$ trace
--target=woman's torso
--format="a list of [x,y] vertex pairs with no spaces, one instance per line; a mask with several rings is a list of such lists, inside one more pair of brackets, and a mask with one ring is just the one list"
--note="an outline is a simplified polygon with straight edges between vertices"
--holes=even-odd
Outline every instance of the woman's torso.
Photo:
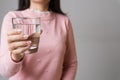
[[23,62],[21,66],[21,68],[17,74],[10,78],[10,80],[60,80],[60,79],[62,75],[63,64],[64,58],[66,47],[67,29],[66,25],[66,21],[67,17],[62,15],[51,12],[49,13],[37,13],[33,12],[28,9],[27,9],[23,11],[14,11],[10,13],[14,16],[12,17],[27,17],[31,18],[40,17],[41,19],[41,28],[43,31],[43,32],[40,37],[39,47],[38,52],[34,53],[35,54],[30,54],[26,55]]

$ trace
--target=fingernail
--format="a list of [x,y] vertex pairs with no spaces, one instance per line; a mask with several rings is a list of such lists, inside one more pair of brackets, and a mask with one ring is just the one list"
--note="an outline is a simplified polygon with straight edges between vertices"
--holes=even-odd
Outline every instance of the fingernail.
[[17,29],[17,32],[20,33],[22,31],[19,29]]
[[31,41],[27,41],[28,44],[31,44]]
[[26,40],[28,37],[28,35],[23,35],[23,36]]

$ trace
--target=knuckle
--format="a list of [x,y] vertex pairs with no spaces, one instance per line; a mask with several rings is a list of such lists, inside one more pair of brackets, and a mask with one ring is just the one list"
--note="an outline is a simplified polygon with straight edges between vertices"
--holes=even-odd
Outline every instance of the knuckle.
[[20,53],[24,52],[24,48],[22,48],[19,50],[19,54]]
[[9,36],[8,39],[9,42],[20,40],[21,40],[21,36],[19,35],[15,35],[13,36]]
[[19,49],[16,49],[14,50],[13,51],[14,54],[19,54]]
[[17,53],[22,53],[23,51],[22,47],[17,49]]
[[29,48],[27,47],[25,47],[24,46],[23,51],[25,51]]
[[14,54],[16,54],[16,50],[14,50],[10,51]]
[[15,37],[14,39],[14,36],[10,35],[12,36],[8,36],[8,41],[10,44],[13,40],[14,42]]
[[16,44],[15,46],[12,42],[12,44],[10,44],[12,50],[16,48]]
[[11,30],[6,34],[9,36],[10,36],[13,31]]
[[8,46],[8,48],[11,52],[12,50],[11,46]]
[[21,34],[18,35],[19,38],[23,38],[23,35]]
[[20,47],[22,48],[18,48],[16,51],[17,54],[22,53],[26,50],[28,49],[25,47]]
[[26,43],[24,42],[18,42],[16,45],[19,47],[26,46]]
[[20,35],[16,35],[12,37],[15,37],[13,39],[14,41],[21,40],[21,36]]
[[20,40],[22,38],[18,35],[16,35],[15,38],[15,40]]
[[11,40],[10,35],[9,37],[8,35],[7,40],[10,44]]
[[24,39],[22,35],[17,35],[16,38],[16,40],[23,40]]
[[20,36],[22,40],[23,38],[24,40],[28,38],[28,35],[22,35]]
[[13,30],[10,30],[7,34],[9,37],[13,32]]
[[27,46],[27,42],[23,42],[22,45]]

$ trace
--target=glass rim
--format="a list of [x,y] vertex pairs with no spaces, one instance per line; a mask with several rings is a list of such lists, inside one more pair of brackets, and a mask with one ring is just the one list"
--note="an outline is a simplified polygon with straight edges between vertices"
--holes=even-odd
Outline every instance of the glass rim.
[[[23,19],[27,20],[28,19],[33,20],[31,19],[35,19],[39,20],[37,19],[41,20],[41,18],[39,17],[29,18],[31,17],[16,17],[12,18],[12,24],[13,24],[16,25],[29,25],[27,24],[21,24],[17,23],[15,24],[14,21],[15,20],[19,19]],[[42,23],[32,23],[30,25],[40,24]]]

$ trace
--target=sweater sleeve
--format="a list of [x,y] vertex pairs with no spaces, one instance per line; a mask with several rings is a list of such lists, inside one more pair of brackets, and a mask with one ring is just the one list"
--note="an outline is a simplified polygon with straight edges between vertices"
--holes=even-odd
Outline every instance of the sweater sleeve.
[[67,43],[66,41],[67,45],[66,51],[65,55],[63,67],[63,71],[62,80],[75,80],[75,78],[77,70],[77,56],[76,52],[75,43],[73,31],[71,23],[69,19],[67,17],[67,26],[66,24],[68,33],[67,36]]
[[7,33],[8,33],[11,28],[12,30],[12,20],[13,14],[12,16],[13,13],[12,12],[8,12],[5,16],[2,23],[1,36],[0,40],[1,38],[0,42],[1,40],[0,51],[0,75],[5,76],[3,77],[8,77],[8,78],[16,74],[19,70],[22,63],[22,61],[18,63],[13,62],[11,59],[10,52],[8,46],[7,37]]

